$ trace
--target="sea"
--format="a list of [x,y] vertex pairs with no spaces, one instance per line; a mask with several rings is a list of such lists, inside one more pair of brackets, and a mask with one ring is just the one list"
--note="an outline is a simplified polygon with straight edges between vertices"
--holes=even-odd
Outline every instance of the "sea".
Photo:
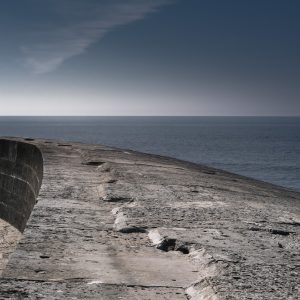
[[0,117],[0,136],[17,136],[39,138],[59,139],[105,145],[174,157],[180,159],[210,166],[265,181],[295,190],[300,192],[300,117]]

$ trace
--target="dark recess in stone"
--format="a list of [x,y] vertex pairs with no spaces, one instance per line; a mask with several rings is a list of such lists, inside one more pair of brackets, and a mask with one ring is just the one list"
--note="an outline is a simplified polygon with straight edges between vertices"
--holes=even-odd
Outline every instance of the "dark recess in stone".
[[28,219],[36,202],[42,181],[43,175],[43,160],[41,152],[36,146],[31,144],[12,140],[0,139],[0,218],[6,221],[22,232],[26,225]]
[[189,247],[185,244],[183,244],[179,246],[176,248],[176,251],[178,251],[184,254],[189,254],[190,252]]
[[122,233],[143,233],[147,232],[146,229],[147,228],[135,226],[128,226],[130,227],[123,228],[119,231]]
[[99,166],[103,164],[104,164],[104,162],[96,161],[89,161],[83,164],[93,166]]
[[178,243],[176,239],[170,238],[165,238],[156,248],[165,252],[174,251],[178,251],[184,254],[189,254],[190,251],[188,245],[184,243]]
[[118,181],[114,179],[110,179],[105,182],[107,183],[116,183]]
[[273,234],[282,235],[284,236],[288,236],[290,233],[294,233],[292,232],[283,230],[275,229],[270,229],[270,232]]
[[256,227],[250,227],[249,229],[252,231],[269,232],[272,234],[278,235],[287,236],[291,234],[294,234],[295,232],[283,230],[281,229],[271,229]]
[[134,199],[127,197],[115,196],[111,196],[106,199],[105,200],[105,201],[110,202],[117,202],[126,203],[130,203],[134,201]]

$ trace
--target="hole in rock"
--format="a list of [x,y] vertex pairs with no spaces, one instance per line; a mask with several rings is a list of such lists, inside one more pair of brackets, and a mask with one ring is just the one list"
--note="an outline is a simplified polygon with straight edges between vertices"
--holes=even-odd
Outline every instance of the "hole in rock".
[[108,202],[117,202],[126,203],[130,203],[134,201],[132,198],[119,196],[113,195],[109,195],[105,200]]
[[175,249],[176,243],[176,239],[167,238],[163,240],[157,248],[161,250],[167,252],[176,250]]
[[181,245],[175,250],[178,251],[184,254],[189,254],[190,252],[189,247],[188,246],[184,244],[185,245]]
[[249,228],[252,232],[253,231],[270,232],[271,234],[278,235],[287,236],[294,233],[295,232],[279,229],[270,229],[258,227],[251,227]]
[[165,238],[157,247],[158,249],[163,251],[165,252],[174,251],[178,251],[182,253],[183,254],[188,254],[190,253],[189,246],[185,243],[177,243],[179,242],[175,239],[171,238]]
[[293,233],[293,232],[277,229],[270,229],[270,232],[273,234],[285,236],[287,236],[292,233]]
[[83,164],[88,165],[95,166],[99,166],[103,164],[104,164],[104,162],[96,161],[89,161]]
[[109,179],[105,182],[108,183],[115,183],[118,181],[115,179]]
[[127,227],[121,228],[119,231],[119,232],[128,234],[133,233],[144,233],[146,232],[146,228],[142,227],[134,226],[129,226]]

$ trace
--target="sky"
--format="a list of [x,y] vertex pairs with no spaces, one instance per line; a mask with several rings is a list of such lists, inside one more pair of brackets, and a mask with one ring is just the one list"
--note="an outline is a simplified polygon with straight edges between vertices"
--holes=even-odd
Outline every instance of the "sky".
[[265,116],[300,116],[300,1],[295,0],[97,0],[1,0],[0,21],[0,115],[86,115],[134,115]]

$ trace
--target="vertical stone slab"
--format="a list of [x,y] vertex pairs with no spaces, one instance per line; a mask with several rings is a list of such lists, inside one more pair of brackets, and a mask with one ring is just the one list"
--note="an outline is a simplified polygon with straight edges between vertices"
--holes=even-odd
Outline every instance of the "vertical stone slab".
[[0,139],[0,218],[6,221],[22,232],[24,229],[35,203],[42,182],[43,172],[43,158],[40,150],[34,145],[17,141],[4,139]]

